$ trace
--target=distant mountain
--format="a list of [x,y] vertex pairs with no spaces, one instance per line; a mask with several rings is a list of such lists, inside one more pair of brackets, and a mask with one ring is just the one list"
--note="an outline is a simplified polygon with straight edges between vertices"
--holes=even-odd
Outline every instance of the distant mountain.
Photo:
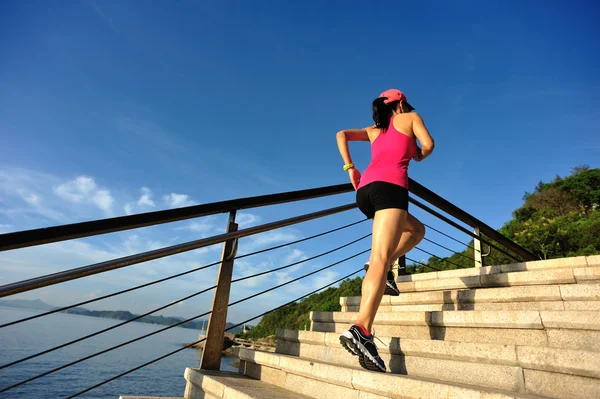
[[44,302],[39,299],[33,300],[23,300],[19,299],[15,300],[4,300],[0,299],[0,306],[16,308],[37,310],[41,310],[46,311],[54,309],[54,307]]
[[[73,314],[94,317],[107,318],[119,320],[130,320],[138,316],[128,311],[121,310],[113,311],[97,311],[89,310],[81,307],[77,307],[63,311],[63,313]],[[38,299],[34,300],[0,300],[0,306],[25,309],[48,311],[57,308]],[[150,315],[135,321],[152,324],[167,325],[174,325],[186,319],[181,317],[167,317],[160,315],[156,316]],[[203,319],[199,319],[181,324],[179,327],[200,330],[208,324],[207,320]],[[242,327],[239,327],[229,332],[235,333],[242,331]],[[225,328],[229,328],[235,325],[234,323],[227,323]]]

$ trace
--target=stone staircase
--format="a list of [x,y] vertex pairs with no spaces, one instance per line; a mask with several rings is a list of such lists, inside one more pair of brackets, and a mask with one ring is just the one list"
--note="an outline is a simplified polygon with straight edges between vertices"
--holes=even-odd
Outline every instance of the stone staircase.
[[374,324],[374,332],[386,345],[377,344],[388,369],[387,373],[370,372],[359,367],[357,359],[340,346],[338,336],[355,321],[361,297],[340,298],[342,312],[311,312],[311,331],[277,330],[277,352],[271,353],[243,348],[239,350],[240,373],[210,372],[189,368],[185,370],[186,386],[185,399],[210,398],[331,398],[358,399],[409,398],[472,398],[485,399],[523,398],[600,399],[600,255],[447,271],[398,277],[398,286],[403,294],[397,297],[384,296]]

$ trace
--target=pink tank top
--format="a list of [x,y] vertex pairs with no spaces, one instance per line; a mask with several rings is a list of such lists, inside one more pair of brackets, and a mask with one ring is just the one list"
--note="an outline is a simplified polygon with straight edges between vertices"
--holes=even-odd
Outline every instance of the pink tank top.
[[393,125],[393,121],[394,115],[390,120],[390,124],[387,130],[381,132],[372,144],[371,149],[372,160],[367,169],[362,174],[358,188],[365,186],[370,183],[376,181],[381,181],[399,185],[408,189],[408,168],[410,160],[415,156],[417,147],[416,142],[414,137],[410,137],[396,130]]

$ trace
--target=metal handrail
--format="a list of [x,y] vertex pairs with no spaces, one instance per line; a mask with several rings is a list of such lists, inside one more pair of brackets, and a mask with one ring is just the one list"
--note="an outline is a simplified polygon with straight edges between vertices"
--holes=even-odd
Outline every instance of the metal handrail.
[[192,250],[275,229],[346,211],[357,207],[356,203],[349,204],[307,214],[260,225],[233,232],[217,235],[202,239],[115,259],[34,278],[0,286],[0,298],[63,282],[120,268]]
[[[238,199],[188,207],[72,224],[5,234],[0,236],[0,251],[95,235],[203,216],[224,212],[314,198],[353,191],[352,184],[339,185]],[[224,242],[230,240],[310,220],[355,208],[357,204],[353,203],[347,205],[236,231],[112,260],[0,286],[0,298],[11,295],[139,263]],[[409,179],[410,192],[472,227],[477,228],[488,237],[527,260],[536,260],[534,255],[473,216],[413,180]],[[408,198],[411,202],[469,235],[476,238],[512,258],[518,260],[513,256],[495,245],[475,235],[456,223],[413,198]]]
[[[0,329],[23,322],[71,309],[75,307],[79,307],[102,300],[150,286],[203,270],[221,264],[221,261],[216,261],[202,266],[178,273],[142,284],[101,296],[93,298],[67,306],[55,308],[49,311],[44,312],[31,315],[22,319],[14,320],[0,325]],[[269,251],[300,243],[351,227],[364,222],[369,219],[363,219],[352,223],[310,236],[276,245],[270,247],[236,256],[234,260],[242,259]]]
[[[513,259],[518,261],[520,260],[506,251],[485,239],[476,235],[443,215],[418,201],[412,198],[409,198],[409,201],[427,212],[443,221],[475,239],[477,239],[500,252]],[[532,259],[526,258],[524,259],[531,260],[536,260],[537,258],[533,257]],[[512,241],[506,238],[505,239],[511,242]]]
[[[78,223],[24,231],[0,235],[0,251],[26,247],[125,230],[205,216],[238,210],[322,197],[350,192],[354,190],[351,183],[337,185],[237,199],[173,209]],[[486,224],[412,179],[409,178],[409,191],[424,200],[470,226],[474,228],[479,228],[482,233],[519,255],[526,260],[537,260],[534,255],[498,232]]]
[[316,198],[340,194],[353,191],[352,184],[341,184],[316,188],[273,194],[242,198],[205,204],[117,217],[71,224],[48,227],[4,234],[0,235],[0,251],[15,249],[109,233],[160,224],[207,216],[239,210]]
[[409,187],[410,192],[423,199],[438,208],[461,221],[474,228],[479,228],[482,233],[494,240],[503,246],[517,254],[526,260],[532,261],[537,259],[532,253],[501,234],[491,227],[433,192],[410,178]]

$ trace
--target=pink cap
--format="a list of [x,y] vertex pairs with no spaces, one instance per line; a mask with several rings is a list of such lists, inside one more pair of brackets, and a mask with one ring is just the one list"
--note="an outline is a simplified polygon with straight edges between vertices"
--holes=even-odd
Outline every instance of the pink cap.
[[413,108],[410,104],[408,104],[405,94],[399,90],[395,89],[389,89],[380,94],[379,98],[385,97],[384,103],[387,104],[391,102],[400,101],[404,101],[408,107],[410,111],[414,110],[414,106]]

